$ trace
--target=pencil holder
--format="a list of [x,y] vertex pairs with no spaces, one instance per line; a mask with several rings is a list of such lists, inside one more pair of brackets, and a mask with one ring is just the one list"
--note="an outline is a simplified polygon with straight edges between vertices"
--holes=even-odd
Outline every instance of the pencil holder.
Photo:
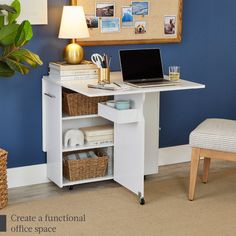
[[98,82],[99,84],[110,83],[110,68],[99,68],[98,71]]

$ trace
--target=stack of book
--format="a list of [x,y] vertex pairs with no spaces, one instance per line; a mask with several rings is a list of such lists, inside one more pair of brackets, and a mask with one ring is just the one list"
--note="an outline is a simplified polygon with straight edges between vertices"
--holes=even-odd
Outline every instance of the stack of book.
[[101,126],[84,127],[79,129],[83,131],[85,138],[85,142],[90,145],[97,145],[111,143],[113,142],[114,130],[113,126],[111,125],[99,125]]
[[76,80],[93,79],[97,79],[98,81],[98,69],[96,65],[87,61],[85,62],[80,63],[82,64],[74,65],[67,64],[64,62],[50,62],[49,65],[49,74],[50,78],[58,80],[66,81],[69,80]]

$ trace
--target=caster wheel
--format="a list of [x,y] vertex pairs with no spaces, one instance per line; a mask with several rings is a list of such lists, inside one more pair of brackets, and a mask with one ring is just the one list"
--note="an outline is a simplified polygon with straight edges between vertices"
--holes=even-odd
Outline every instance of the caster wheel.
[[145,203],[145,199],[143,197],[139,199],[139,201],[140,205],[144,205]]
[[72,191],[73,190],[73,186],[69,186],[69,190]]

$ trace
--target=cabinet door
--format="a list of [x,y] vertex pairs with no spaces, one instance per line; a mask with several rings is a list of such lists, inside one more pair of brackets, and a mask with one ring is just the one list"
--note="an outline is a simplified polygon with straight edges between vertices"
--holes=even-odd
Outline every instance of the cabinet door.
[[141,116],[137,122],[133,123],[122,124],[116,123],[114,125],[114,180],[141,197],[144,197],[144,151],[145,140],[144,136],[145,128],[145,123],[143,115],[144,94],[136,94],[134,95],[120,95],[115,97],[115,99],[120,100],[132,100],[134,109],[139,109]]
[[43,80],[43,105],[46,106],[42,109],[46,114],[44,117],[44,128],[46,140],[47,162],[47,172],[48,178],[58,185],[59,187],[63,187],[63,179],[62,156],[62,117],[61,86],[48,82],[50,81]]

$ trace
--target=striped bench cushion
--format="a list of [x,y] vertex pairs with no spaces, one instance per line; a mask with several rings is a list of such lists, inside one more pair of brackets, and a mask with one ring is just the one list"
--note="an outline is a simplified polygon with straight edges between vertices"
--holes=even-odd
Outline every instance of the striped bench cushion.
[[236,152],[236,121],[232,120],[220,119],[206,119],[205,121],[200,124],[197,128],[193,130],[190,134],[189,142],[192,147],[196,147],[214,150],[230,152]]

